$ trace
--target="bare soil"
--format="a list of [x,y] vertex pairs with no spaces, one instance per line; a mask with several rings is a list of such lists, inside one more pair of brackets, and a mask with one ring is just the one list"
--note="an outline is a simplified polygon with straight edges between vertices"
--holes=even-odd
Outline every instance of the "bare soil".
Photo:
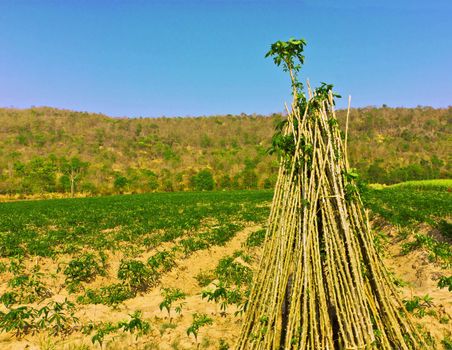
[[[128,319],[128,315],[137,310],[142,311],[144,319],[151,324],[152,330],[150,334],[137,339],[132,335],[120,332],[107,336],[102,349],[160,349],[164,350],[191,349],[219,349],[220,338],[232,348],[240,329],[241,321],[240,316],[234,316],[234,307],[229,307],[225,315],[221,313],[218,305],[201,298],[200,293],[205,288],[199,287],[196,277],[199,273],[214,269],[221,258],[230,255],[235,251],[243,248],[243,244],[250,233],[259,229],[259,226],[250,226],[241,231],[224,247],[214,247],[196,252],[187,258],[176,262],[178,266],[162,277],[160,285],[147,292],[125,302],[115,309],[104,305],[77,305],[77,315],[82,323],[108,321],[115,322]],[[450,275],[452,271],[445,269],[429,260],[427,251],[417,250],[406,255],[400,255],[402,243],[395,228],[389,225],[384,227],[384,231],[388,234],[389,240],[385,246],[386,255],[383,257],[386,267],[408,285],[400,288],[402,298],[408,299],[417,296],[430,295],[433,299],[432,309],[436,311],[436,316],[427,316],[415,319],[429,331],[439,344],[443,338],[452,332],[452,294],[446,289],[438,289],[437,284],[439,276]],[[45,350],[55,349],[76,350],[101,348],[97,344],[93,345],[90,336],[75,332],[65,338],[50,336],[46,334],[28,335],[19,340],[10,334],[0,333],[0,350],[36,349]],[[59,265],[54,260],[42,258],[27,262],[30,264],[39,264],[46,276],[44,281],[54,292],[53,300],[75,299],[73,295],[69,295],[64,286],[64,280],[54,276]],[[161,291],[163,287],[177,287],[186,293],[187,297],[180,316],[173,312],[170,319],[166,310],[161,311],[158,306],[162,300]],[[213,325],[204,327],[200,330],[197,343],[192,335],[187,337],[186,331],[192,321],[191,313],[205,313],[213,318]],[[89,286],[91,288],[114,282],[113,278],[98,278]],[[109,255],[110,275],[118,268],[119,257]],[[0,295],[7,280],[10,276],[7,273],[0,275]],[[256,270],[260,254],[260,249],[250,251],[256,257],[251,267]],[[147,253],[133,258],[145,258]],[[429,229],[423,226],[422,230]]]

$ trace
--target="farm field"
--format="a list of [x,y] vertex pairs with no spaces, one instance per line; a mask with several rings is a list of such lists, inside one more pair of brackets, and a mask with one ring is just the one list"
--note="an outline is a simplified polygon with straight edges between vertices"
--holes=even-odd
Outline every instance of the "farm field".
[[[0,203],[0,349],[130,349],[231,349],[240,329],[241,317],[254,272],[258,266],[273,191],[230,191],[224,192],[161,193],[90,198]],[[452,255],[451,246],[452,180],[413,182],[380,188],[371,186],[363,194],[364,204],[370,209],[376,244],[408,310],[431,335],[434,349],[452,349]]]

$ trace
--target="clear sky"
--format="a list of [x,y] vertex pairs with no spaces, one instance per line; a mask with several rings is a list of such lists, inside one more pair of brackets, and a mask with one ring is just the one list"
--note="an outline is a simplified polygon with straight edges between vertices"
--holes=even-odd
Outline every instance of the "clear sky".
[[[397,106],[430,105],[436,107],[452,105],[452,0],[297,0],[150,0],[146,1],[80,0],[0,0],[0,107],[14,107],[47,106],[108,114],[114,116],[173,116],[250,113],[267,114],[283,110],[283,102],[289,100],[289,83],[286,75],[263,56],[273,41],[301,37],[307,39],[306,64],[302,75],[315,85],[322,81],[334,84],[338,93],[352,96],[352,106],[382,105]],[[344,107],[346,98],[338,105]]]

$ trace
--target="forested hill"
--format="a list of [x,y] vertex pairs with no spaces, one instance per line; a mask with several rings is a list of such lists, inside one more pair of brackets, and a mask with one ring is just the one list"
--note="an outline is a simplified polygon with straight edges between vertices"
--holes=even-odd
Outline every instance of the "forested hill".
[[[274,185],[278,164],[276,157],[267,154],[276,121],[280,116],[233,115],[190,118],[112,118],[104,115],[47,108],[35,108],[24,110],[0,108],[0,194],[21,193],[70,192],[72,183],[73,190],[101,194],[124,192],[135,192],[246,188],[269,188]],[[349,154],[352,165],[357,168],[363,179],[370,182],[391,183],[414,179],[451,177],[450,154],[452,115],[452,107],[441,109],[422,107],[412,108],[353,108],[349,121]],[[345,111],[338,111],[340,126],[344,127]]]

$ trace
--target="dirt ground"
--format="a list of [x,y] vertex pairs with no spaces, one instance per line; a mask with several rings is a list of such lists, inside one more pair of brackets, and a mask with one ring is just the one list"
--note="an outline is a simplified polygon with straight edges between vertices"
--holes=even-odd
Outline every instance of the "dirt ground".
[[[120,332],[106,336],[102,349],[160,349],[165,350],[190,349],[227,349],[226,344],[232,349],[240,329],[241,320],[239,316],[234,316],[234,307],[229,307],[226,314],[222,314],[217,304],[201,299],[200,292],[208,287],[199,287],[196,277],[199,273],[214,269],[219,260],[242,248],[249,234],[261,228],[257,226],[250,226],[241,231],[225,246],[218,246],[196,252],[187,258],[176,261],[178,266],[162,277],[160,285],[147,292],[127,301],[115,308],[103,305],[77,305],[77,316],[82,324],[91,321],[95,322],[108,321],[115,322],[127,319],[129,314],[137,310],[141,311],[144,319],[152,325],[150,334],[137,338],[133,335]],[[438,289],[437,282],[439,276],[450,275],[451,271],[443,269],[438,265],[429,261],[426,252],[418,250],[405,255],[400,254],[402,242],[396,228],[388,225],[383,228],[389,238],[385,246],[384,262],[389,270],[407,285],[400,288],[402,298],[410,298],[427,294],[433,298],[433,305],[430,309],[435,310],[436,315],[416,318],[432,335],[439,342],[452,331],[452,294],[446,289]],[[76,350],[101,348],[97,344],[93,345],[91,339],[92,335],[84,335],[79,332],[75,332],[64,338],[50,336],[46,334],[27,335],[19,339],[10,334],[0,333],[0,349],[5,350],[34,349],[46,350],[55,349]],[[162,300],[161,287],[178,287],[187,295],[181,315],[173,314],[171,320],[165,310],[161,311],[158,306]],[[46,276],[46,284],[56,287],[53,299],[61,301],[71,297],[64,288],[56,288],[65,282],[51,277],[58,267],[51,259],[39,259],[28,263],[39,263]],[[213,324],[202,328],[196,341],[193,335],[187,336],[187,329],[192,321],[191,315],[196,312],[208,314],[213,320]],[[252,269],[257,269],[260,253],[260,249],[249,252],[256,257],[251,264]],[[119,257],[110,256],[110,270],[118,269]],[[99,286],[110,281],[102,277],[98,277],[91,286]],[[143,255],[135,258],[147,258]],[[6,281],[1,281],[0,285],[4,285]],[[220,348],[220,339],[224,346]]]

